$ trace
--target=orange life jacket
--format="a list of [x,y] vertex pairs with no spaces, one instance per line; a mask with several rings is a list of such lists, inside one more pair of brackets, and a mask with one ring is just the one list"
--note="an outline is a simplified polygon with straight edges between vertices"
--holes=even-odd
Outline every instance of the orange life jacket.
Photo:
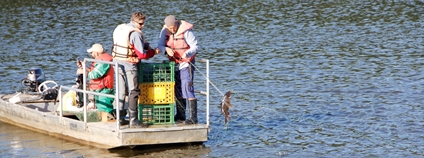
[[[104,88],[107,88],[112,89],[114,85],[114,67],[111,65],[108,71],[103,77],[96,79],[91,79],[90,82],[90,89],[95,90],[100,90]],[[99,56],[95,58],[96,60],[113,61],[113,60],[112,56],[107,53],[104,53]],[[91,66],[92,70],[95,66],[95,64],[93,61]]]
[[168,56],[169,60],[174,61],[177,63],[188,62],[190,62],[194,60],[196,54],[187,59],[181,59],[182,55],[191,47],[186,43],[184,36],[184,33],[187,31],[192,29],[193,27],[193,25],[185,21],[181,20],[180,23],[180,25],[176,33],[175,34],[171,34],[171,33],[167,31],[166,36],[166,45],[174,50],[174,56],[172,57]]

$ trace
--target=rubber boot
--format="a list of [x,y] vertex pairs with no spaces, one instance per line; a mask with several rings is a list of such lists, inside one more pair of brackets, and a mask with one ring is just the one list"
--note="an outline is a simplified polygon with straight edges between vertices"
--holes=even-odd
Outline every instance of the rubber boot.
[[198,123],[197,114],[197,100],[188,100],[188,105],[190,109],[189,111],[190,116],[185,122],[185,124],[196,124]]
[[[125,110],[119,110],[119,116],[120,114],[119,122],[121,126],[124,125],[128,125],[129,123],[129,121],[125,120],[125,116],[127,115],[127,111]],[[116,110],[115,109],[112,111],[112,115],[116,118],[117,118]]]
[[120,121],[119,122],[121,126],[124,125],[128,125],[129,123],[129,121],[125,120],[125,116],[127,115],[127,111],[125,110],[120,110],[119,112],[120,116],[119,119]]
[[129,128],[144,128],[148,126],[144,124],[139,121],[138,116],[138,111],[133,111],[129,109],[128,108],[129,112],[129,119],[130,117],[129,124]]
[[174,118],[174,121],[177,122],[185,121],[186,117],[185,111],[186,109],[186,99],[178,99],[178,101],[176,103],[176,114]]

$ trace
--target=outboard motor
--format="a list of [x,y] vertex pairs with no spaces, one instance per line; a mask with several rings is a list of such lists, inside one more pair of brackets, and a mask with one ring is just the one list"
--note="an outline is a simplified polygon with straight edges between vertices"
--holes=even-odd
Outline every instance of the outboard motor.
[[38,87],[41,83],[45,81],[45,75],[42,69],[40,68],[31,68],[28,72],[27,76],[24,78],[23,78],[21,82],[24,89],[25,90],[28,92],[36,92],[38,91]]

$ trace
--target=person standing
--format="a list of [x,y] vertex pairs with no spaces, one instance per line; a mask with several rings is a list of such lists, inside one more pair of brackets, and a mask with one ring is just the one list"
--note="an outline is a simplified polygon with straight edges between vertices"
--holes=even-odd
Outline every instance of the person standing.
[[[114,71],[113,67],[109,64],[92,62],[91,67],[87,69],[87,79],[91,80],[89,83],[89,88],[93,91],[100,93],[114,95]],[[94,95],[95,104],[98,110],[112,114],[113,110],[113,106],[114,98],[107,97],[103,96]],[[86,51],[95,59],[98,60],[109,61],[113,61],[112,56],[105,52],[103,46],[100,44],[95,44]],[[82,71],[82,63],[77,61],[77,65]]]
[[138,64],[141,60],[145,60],[150,58],[154,56],[156,52],[150,47],[148,42],[146,42],[145,38],[142,32],[142,28],[144,27],[146,18],[145,14],[141,12],[134,12],[131,17],[130,22],[126,24],[121,24],[116,27],[113,33],[113,41],[112,54],[114,61],[119,63],[118,73],[119,88],[119,106],[120,110],[124,110],[125,98],[128,94],[128,102],[129,106],[128,108],[130,120],[129,125],[130,128],[134,128],[147,127],[147,125],[140,122],[138,118],[138,97],[140,93],[140,90],[138,86]]
[[[177,112],[175,116],[175,121],[185,121],[186,124],[198,124],[197,113],[197,100],[194,93],[193,78],[194,69],[195,57],[198,51],[197,40],[192,30],[194,25],[186,21],[182,20],[177,20],[174,15],[168,15],[164,20],[165,24],[160,33],[160,38],[158,43],[158,47],[155,51],[158,53],[166,53],[170,61],[176,62],[178,69],[175,74],[176,81],[175,88],[177,100],[176,103]],[[188,100],[189,110],[190,114],[188,119],[186,119],[185,111],[186,105],[186,100]]]

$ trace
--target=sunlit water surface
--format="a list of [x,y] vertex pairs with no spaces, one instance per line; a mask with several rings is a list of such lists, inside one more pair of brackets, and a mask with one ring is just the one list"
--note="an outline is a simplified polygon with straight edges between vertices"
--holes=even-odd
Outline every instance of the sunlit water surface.
[[[89,57],[85,50],[93,43],[102,43],[109,52],[112,41],[112,31],[118,24],[128,22],[132,11],[143,11],[149,16],[143,30],[152,47],[156,47],[163,20],[169,13],[192,23],[201,48],[197,57],[210,59],[210,79],[217,89],[211,86],[211,130],[208,141],[200,145],[172,146],[162,146],[154,148],[144,148],[107,150],[79,144],[0,122],[0,157],[154,157],[337,157],[424,157],[423,116],[423,91],[424,5],[424,1],[291,1],[247,1],[243,0],[231,1],[212,0],[208,1],[159,1],[139,2],[123,0],[110,2],[105,0],[91,1],[84,0],[76,1],[54,0],[42,1],[30,0],[2,0],[0,11],[0,39],[1,43],[0,60],[1,93],[13,93],[21,87],[20,82],[30,67],[42,67],[48,79],[57,81],[60,85],[73,85],[75,76],[75,59]],[[226,128],[218,106],[222,95],[227,89],[236,92],[231,99],[236,108],[231,109],[232,120]],[[197,63],[196,89],[204,91],[205,64]],[[205,122],[205,97],[198,94],[200,121]],[[167,58],[157,56],[147,62],[159,62]]]

